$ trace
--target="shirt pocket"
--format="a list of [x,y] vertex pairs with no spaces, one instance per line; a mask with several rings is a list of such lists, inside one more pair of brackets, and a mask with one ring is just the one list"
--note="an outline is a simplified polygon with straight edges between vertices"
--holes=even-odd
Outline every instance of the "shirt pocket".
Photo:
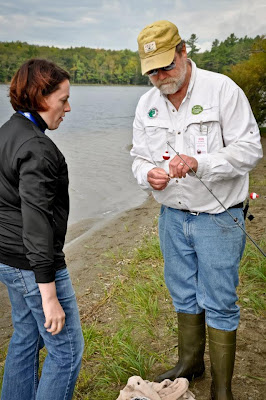
[[145,121],[145,129],[147,144],[149,151],[154,162],[158,163],[158,162],[164,162],[163,155],[167,148],[167,142],[173,132],[172,126],[170,125],[170,121],[161,119],[159,120],[149,120]]
[[222,132],[219,119],[219,112],[218,107],[205,106],[203,112],[197,115],[192,115],[188,118],[187,123],[185,128],[185,132],[184,136],[189,155],[201,154],[206,153],[212,153],[217,151],[224,147]]

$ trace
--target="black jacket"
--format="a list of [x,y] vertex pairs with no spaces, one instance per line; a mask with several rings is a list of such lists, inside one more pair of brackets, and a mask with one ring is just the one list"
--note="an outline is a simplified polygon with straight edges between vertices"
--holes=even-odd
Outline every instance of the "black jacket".
[[[67,167],[64,157],[52,140],[43,133],[41,129],[21,114],[15,113],[0,129],[0,262],[16,268],[34,270],[37,283],[46,283],[54,281],[56,270],[65,268],[65,262],[63,250],[69,212],[68,175]],[[36,113],[35,117],[40,127],[46,129],[47,125],[40,116]]]

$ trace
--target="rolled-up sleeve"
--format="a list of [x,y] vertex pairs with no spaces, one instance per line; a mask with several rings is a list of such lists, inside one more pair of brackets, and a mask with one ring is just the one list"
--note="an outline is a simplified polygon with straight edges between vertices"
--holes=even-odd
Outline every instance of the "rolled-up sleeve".
[[148,181],[147,180],[147,175],[150,170],[157,166],[154,164],[146,142],[146,136],[145,131],[139,112],[140,107],[138,105],[136,112],[133,124],[133,146],[130,153],[134,160],[132,165],[132,169],[134,177],[136,178],[138,183],[143,190],[153,190]]
[[242,176],[251,171],[263,156],[259,129],[253,114],[249,103],[243,91],[235,85],[234,89],[231,87],[225,87],[221,93],[220,100],[221,105],[220,112],[220,117],[224,147],[217,152],[203,155],[194,155],[199,164],[198,175],[202,178],[211,181],[227,180],[238,176]]

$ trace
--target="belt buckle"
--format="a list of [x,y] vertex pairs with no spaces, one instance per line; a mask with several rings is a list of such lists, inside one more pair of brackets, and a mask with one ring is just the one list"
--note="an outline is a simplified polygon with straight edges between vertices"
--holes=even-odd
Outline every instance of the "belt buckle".
[[190,212],[191,215],[193,215],[197,216],[201,213],[199,212]]

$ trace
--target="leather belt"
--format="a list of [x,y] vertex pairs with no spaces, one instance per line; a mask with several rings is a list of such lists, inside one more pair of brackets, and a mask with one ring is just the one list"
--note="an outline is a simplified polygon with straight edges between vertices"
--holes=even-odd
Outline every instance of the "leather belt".
[[[178,211],[187,212],[193,215],[199,215],[201,213],[205,213],[203,212],[197,212],[184,209],[181,209]],[[229,208],[229,209],[234,208],[243,208],[244,206],[243,202],[242,202],[240,203],[239,203],[230,207]]]

